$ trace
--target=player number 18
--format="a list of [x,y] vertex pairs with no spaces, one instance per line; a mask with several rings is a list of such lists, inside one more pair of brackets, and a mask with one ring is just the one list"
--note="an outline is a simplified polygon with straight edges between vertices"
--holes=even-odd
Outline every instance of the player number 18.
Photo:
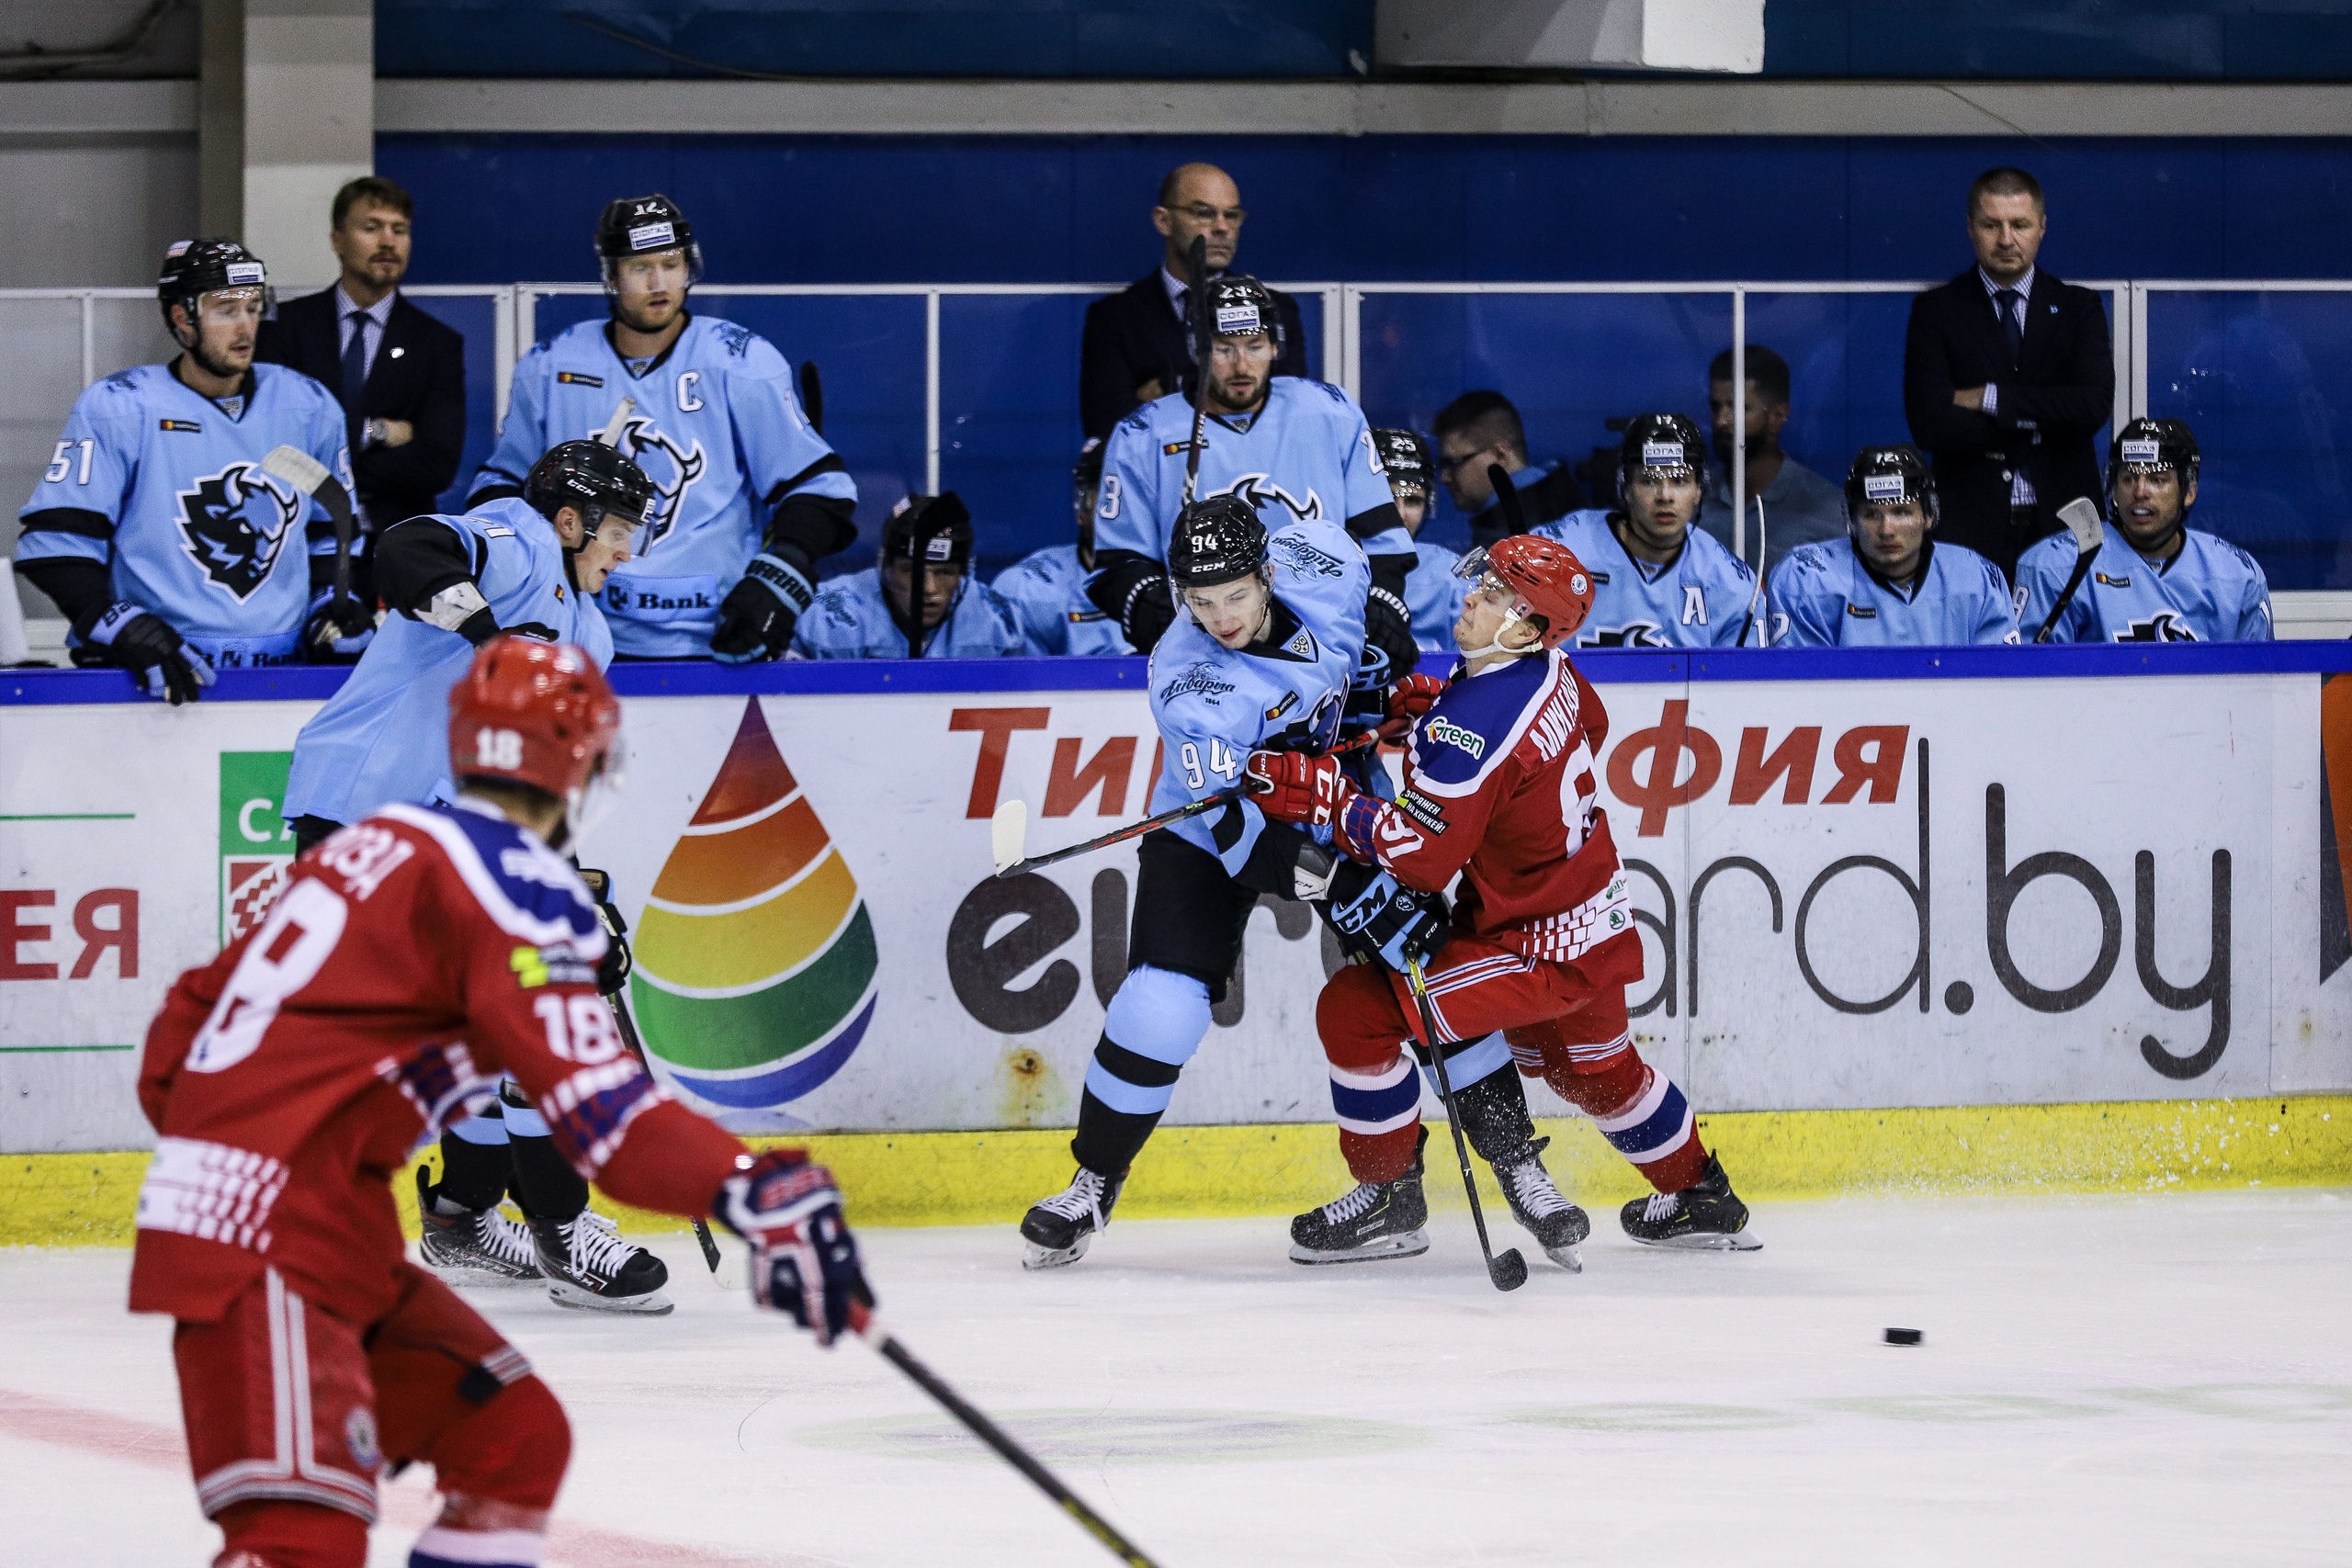
[[[1238,778],[1242,765],[1241,756],[1226,746],[1220,739],[1210,739],[1206,771],[1220,775],[1229,784]],[[1197,743],[1188,741],[1181,748],[1180,758],[1185,770],[1188,786],[1195,792],[1204,788],[1206,781]]]

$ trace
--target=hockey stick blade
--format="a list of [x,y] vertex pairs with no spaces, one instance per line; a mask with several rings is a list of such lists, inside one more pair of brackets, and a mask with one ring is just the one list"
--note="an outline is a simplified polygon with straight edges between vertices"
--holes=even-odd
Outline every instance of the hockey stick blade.
[[1479,1245],[1491,1282],[1498,1292],[1510,1292],[1526,1284],[1529,1266],[1516,1247],[1498,1256],[1492,1250],[1460,1117],[1458,1113],[1420,961],[1416,958],[1408,960],[1408,977],[1456,1152]]
[[1151,1559],[1121,1534],[992,1420],[968,1403],[875,1319],[868,1301],[857,1300],[851,1304],[851,1327],[868,1346],[913,1382],[972,1433],[1025,1477],[1128,1568],[1158,1568]]
[[1022,861],[1024,847],[1027,811],[1024,800],[1014,798],[1001,802],[992,817],[990,826],[991,852],[997,875],[1003,876]]
[[263,472],[286,481],[321,502],[336,527],[336,544],[334,585],[337,600],[350,600],[351,557],[356,535],[356,520],[349,493],[326,466],[310,455],[288,444],[274,447],[263,459]]
[[625,397],[619,400],[607,423],[595,438],[597,444],[609,447],[616,447],[628,426],[636,406],[634,397]]
[[[1238,787],[1201,798],[1162,813],[1133,822],[1090,840],[1037,856],[1003,862],[1001,845],[992,841],[992,849],[1000,858],[995,876],[1005,878],[1118,844],[1239,800],[1245,793]],[[991,820],[992,840],[997,838],[997,822]],[[1006,803],[1010,806],[1023,806],[1018,801]]]
[[823,390],[818,367],[813,360],[806,360],[801,363],[797,375],[798,389],[803,412],[813,432],[821,436],[824,426],[824,404]]
[[2072,533],[2081,556],[2094,555],[2103,544],[2103,524],[2097,505],[2086,497],[2076,497],[2058,509],[2058,518]]

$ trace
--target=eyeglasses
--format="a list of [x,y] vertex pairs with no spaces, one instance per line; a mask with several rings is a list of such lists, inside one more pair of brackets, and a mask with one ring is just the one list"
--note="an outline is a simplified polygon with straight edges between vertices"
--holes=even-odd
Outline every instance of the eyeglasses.
[[1239,207],[1221,209],[1204,203],[1196,202],[1170,209],[1182,213],[1199,224],[1213,224],[1220,220],[1230,225],[1239,225],[1246,219],[1246,210]]
[[1500,450],[1500,443],[1496,443],[1469,452],[1449,457],[1441,451],[1439,455],[1438,472],[1442,476],[1456,473],[1465,465],[1473,462],[1479,457],[1497,453]]

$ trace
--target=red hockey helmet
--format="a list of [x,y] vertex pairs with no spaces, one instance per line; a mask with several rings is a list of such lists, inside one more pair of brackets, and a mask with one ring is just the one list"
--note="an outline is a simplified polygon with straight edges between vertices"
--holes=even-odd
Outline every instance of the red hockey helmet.
[[565,802],[575,814],[588,786],[605,767],[618,743],[620,706],[605,677],[589,656],[577,647],[503,635],[482,646],[450,694],[449,749],[454,777],[503,780],[530,784]]
[[1547,651],[1567,639],[1583,623],[1592,609],[1596,595],[1591,577],[1574,553],[1560,542],[1532,535],[1515,535],[1465,556],[1455,570],[1475,582],[1495,581],[1516,595],[1509,615],[1515,620],[1540,614],[1546,623],[1539,645]]

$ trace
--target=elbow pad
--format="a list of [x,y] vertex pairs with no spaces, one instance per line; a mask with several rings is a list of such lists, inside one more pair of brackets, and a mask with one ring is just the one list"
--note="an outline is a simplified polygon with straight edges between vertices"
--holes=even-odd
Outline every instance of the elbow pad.
[[500,629],[478,585],[469,579],[437,592],[415,618],[446,630],[457,632],[477,647],[488,641]]

